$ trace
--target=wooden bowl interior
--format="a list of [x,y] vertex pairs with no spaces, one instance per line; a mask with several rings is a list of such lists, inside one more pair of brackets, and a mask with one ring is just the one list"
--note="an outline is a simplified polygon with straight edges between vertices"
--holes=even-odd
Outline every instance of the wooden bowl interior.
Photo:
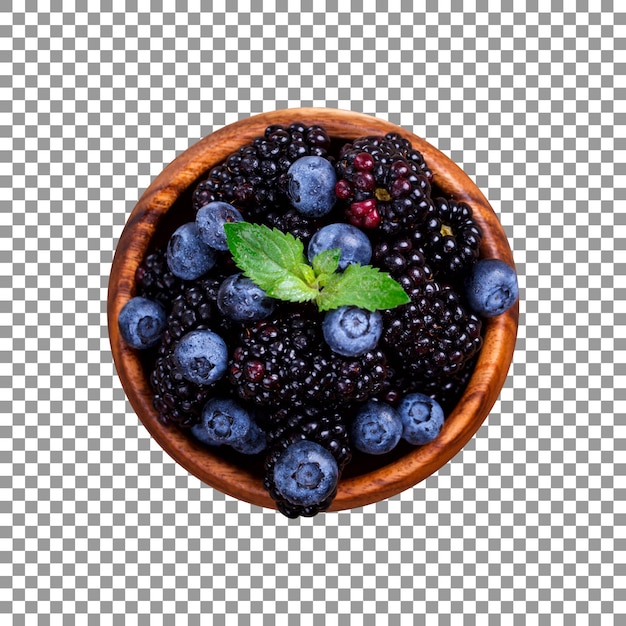
[[[514,266],[512,254],[505,234],[493,210],[484,196],[467,175],[447,157],[421,138],[388,122],[366,115],[342,110],[303,108],[260,114],[229,125],[204,138],[175,159],[152,183],[142,196],[130,216],[119,241],[111,271],[108,300],[108,322],[113,357],[122,385],[135,412],[153,437],[170,456],[196,477],[224,493],[259,506],[275,508],[274,503],[262,486],[262,461],[220,449],[209,450],[178,429],[161,424],[153,407],[144,355],[128,347],[119,335],[117,320],[121,308],[135,293],[135,273],[146,254],[164,243],[177,226],[194,218],[191,197],[194,188],[210,169],[244,144],[262,133],[270,124],[289,124],[295,121],[323,125],[336,143],[341,144],[361,136],[398,132],[408,139],[424,156],[434,174],[433,187],[470,205],[484,233],[480,256],[501,259]],[[438,438],[430,444],[420,447],[401,445],[392,453],[383,457],[362,456],[357,452],[344,472],[331,511],[358,507],[396,495],[431,475],[458,453],[480,427],[496,400],[505,381],[512,358],[517,333],[518,305],[484,325],[484,344],[474,372],[461,401],[448,417]]]

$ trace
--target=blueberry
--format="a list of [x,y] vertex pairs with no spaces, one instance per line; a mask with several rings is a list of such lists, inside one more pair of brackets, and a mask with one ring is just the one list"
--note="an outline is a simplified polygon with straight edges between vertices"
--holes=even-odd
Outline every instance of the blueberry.
[[372,247],[368,236],[357,227],[344,223],[334,223],[322,228],[313,235],[308,247],[308,258],[311,262],[316,255],[323,251],[331,249],[340,249],[339,269],[343,270],[350,264],[357,263],[361,265],[369,264],[372,254]]
[[293,162],[288,171],[288,196],[294,208],[304,215],[314,218],[318,218],[330,212],[336,202],[335,187],[337,181],[335,171],[332,165],[327,159],[317,156],[304,156]]
[[121,309],[118,319],[118,326],[123,339],[132,347],[138,349],[146,349],[157,345],[166,326],[166,314],[164,308],[157,302],[141,297],[133,297]]
[[231,444],[232,448],[238,452],[249,455],[257,454],[265,450],[267,444],[265,433],[255,424],[253,422],[246,436],[243,439],[235,441]]
[[234,400],[226,398],[213,398],[203,406],[201,422],[209,438],[218,444],[232,445],[239,442],[243,443],[249,435],[251,429],[256,427],[253,423],[249,412]]
[[196,222],[189,222],[181,226],[173,233],[168,242],[167,249],[167,263],[170,270],[174,275],[184,280],[193,280],[200,277],[211,269],[215,263],[215,251],[201,240]]
[[292,504],[298,506],[309,506],[320,503],[330,496],[335,491],[338,481],[338,468],[336,460],[331,453],[319,444],[306,440],[301,440],[287,447],[276,462],[273,472],[274,484],[281,495]]
[[344,356],[358,356],[374,348],[377,344],[381,336],[383,328],[382,317],[379,311],[371,312],[355,306],[343,306],[326,313],[322,325],[323,334],[326,342],[334,352]]
[[220,443],[215,441],[209,434],[204,424],[201,420],[190,428],[190,432],[195,439],[206,445],[210,446],[215,447],[220,445]]
[[202,385],[212,384],[221,378],[226,371],[228,359],[228,353],[226,344],[220,336],[209,330],[197,330],[190,332],[181,338],[176,347],[173,355],[181,375],[188,381]]
[[241,213],[234,207],[226,202],[214,201],[200,208],[196,215],[196,223],[200,237],[204,243],[216,250],[224,251],[228,250],[227,240],[224,225],[228,223],[233,223],[243,221]]
[[465,283],[465,292],[470,307],[479,315],[486,317],[494,317],[503,313],[513,306],[518,297],[518,284],[516,272],[510,265],[498,259],[484,259],[477,262],[472,269]]
[[362,452],[375,455],[384,454],[395,448],[402,435],[403,425],[399,415],[391,406],[382,402],[369,401],[360,409],[353,420],[351,428],[351,439],[354,446]]
[[401,400],[397,410],[403,425],[402,437],[408,442],[414,445],[423,445],[435,439],[439,433],[444,421],[444,414],[440,405],[426,394],[414,393],[406,396]]
[[222,282],[217,295],[217,306],[224,316],[237,321],[254,321],[262,319],[270,315],[274,310],[276,301],[268,296],[265,292],[252,281],[241,273],[237,273],[228,277]]

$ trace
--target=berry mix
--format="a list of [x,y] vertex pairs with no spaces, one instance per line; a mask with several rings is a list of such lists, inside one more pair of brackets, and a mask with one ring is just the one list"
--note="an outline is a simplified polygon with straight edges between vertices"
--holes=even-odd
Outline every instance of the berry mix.
[[468,205],[434,191],[432,173],[422,155],[398,134],[364,137],[336,149],[324,128],[297,123],[286,126],[274,125],[212,169],[193,192],[192,209],[195,218],[174,230],[165,246],[147,255],[136,274],[137,294],[123,308],[118,319],[121,335],[130,346],[146,351],[155,409],[161,421],[184,430],[203,445],[261,458],[265,487],[282,513],[289,517],[312,516],[328,508],[336,495],[338,480],[354,454],[386,455],[400,445],[424,445],[437,437],[446,417],[458,401],[468,381],[482,345],[482,319],[506,312],[518,298],[515,270],[499,260],[478,260],[482,234]]

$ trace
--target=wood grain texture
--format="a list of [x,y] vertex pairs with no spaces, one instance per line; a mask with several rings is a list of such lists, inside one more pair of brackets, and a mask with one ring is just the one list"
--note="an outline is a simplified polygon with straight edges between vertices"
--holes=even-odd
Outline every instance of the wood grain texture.
[[[501,259],[514,266],[513,257],[505,233],[488,201],[468,176],[446,156],[421,138],[388,122],[363,114],[333,109],[303,108],[269,112],[244,119],[221,129],[202,139],[178,157],[159,174],[141,197],[129,218],[119,241],[111,269],[107,307],[110,339],[116,369],[131,405],[150,434],[170,456],[202,481],[224,493],[259,506],[275,508],[274,503],[263,488],[261,474],[216,454],[196,443],[177,429],[161,424],[153,407],[150,387],[137,352],[126,345],[120,336],[117,321],[121,308],[135,293],[135,272],[145,255],[162,219],[179,198],[197,179],[239,147],[260,134],[271,124],[289,124],[295,121],[323,125],[331,137],[349,141],[361,136],[398,132],[408,139],[424,156],[434,174],[434,182],[442,191],[470,204],[484,233],[480,256]],[[380,468],[341,480],[331,511],[358,507],[391,497],[415,485],[438,470],[461,450],[481,426],[498,397],[508,373],[516,341],[519,309],[516,304],[510,311],[485,323],[484,344],[475,371],[459,404],[446,420],[438,438],[428,445],[412,449],[409,453]]]

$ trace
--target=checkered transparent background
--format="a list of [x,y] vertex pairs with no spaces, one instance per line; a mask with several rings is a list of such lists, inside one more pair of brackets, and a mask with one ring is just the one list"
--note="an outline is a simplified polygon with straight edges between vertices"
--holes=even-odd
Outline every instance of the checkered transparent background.
[[[16,624],[224,623],[303,624],[626,624],[626,463],[625,321],[626,121],[624,62],[626,15],[618,1],[346,1],[59,1],[12,0],[0,6],[0,265],[1,494],[0,610]],[[292,521],[218,493],[187,474],[152,441],[126,401],[110,357],[105,311],[109,270],[117,239],[138,197],[164,165],[204,135],[235,120],[264,110],[313,105],[365,111],[409,128],[451,156],[477,182],[499,214],[514,250],[521,288],[521,324],[514,362],[498,403],[474,439],[454,460],[421,484],[389,500],[357,510]]]

